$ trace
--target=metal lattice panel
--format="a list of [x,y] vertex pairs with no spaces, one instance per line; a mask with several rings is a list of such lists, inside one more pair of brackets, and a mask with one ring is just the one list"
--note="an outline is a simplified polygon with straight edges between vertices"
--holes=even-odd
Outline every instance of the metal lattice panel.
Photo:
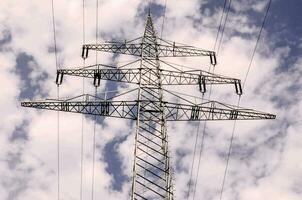
[[115,53],[122,54],[137,56],[141,57],[142,56],[142,52],[146,53],[147,52],[146,56],[151,57],[152,57],[153,52],[154,52],[156,48],[158,51],[159,57],[178,57],[201,56],[210,56],[216,54],[213,52],[191,47],[171,45],[165,45],[157,44],[155,47],[153,44],[149,43],[146,44],[142,43],[120,43],[115,43],[93,44],[87,44],[83,46],[83,50],[86,51],[91,50],[95,50],[105,52]]
[[[142,71],[142,74],[146,74],[150,75],[141,77],[148,83],[156,80],[157,73],[155,69],[146,68],[124,69],[89,69],[62,69],[58,70],[58,74],[61,75],[77,76],[81,77],[92,78],[103,80],[106,80],[139,84],[140,78],[140,71]],[[201,70],[187,71],[179,71],[163,70],[161,69],[159,73],[162,78],[162,85],[195,85],[199,84],[199,79],[204,79],[206,84],[235,84],[240,81],[239,79],[231,78],[226,77],[207,73]]]
[[[141,69],[145,69],[145,71],[140,70],[140,76],[139,85],[148,87],[140,87],[138,93],[138,111],[136,133],[133,174],[132,199],[164,199],[171,200],[173,199],[172,180],[171,171],[169,163],[169,155],[167,138],[165,114],[164,112],[163,97],[162,82],[159,62],[158,58],[159,54],[157,47],[157,40],[151,18],[149,15],[147,22],[144,36],[142,40],[141,63]],[[148,113],[152,113],[153,117],[145,120]],[[154,59],[149,59],[150,56]]]
[[[162,105],[165,111],[165,117],[166,121],[186,121],[190,120],[195,121],[227,120],[252,120],[273,119],[277,116],[271,114],[243,108],[236,108],[236,106],[231,107],[222,106],[223,104],[219,103],[220,106],[216,106],[217,102],[211,102],[211,105],[204,105],[202,106],[194,104],[180,104],[163,102]],[[52,110],[86,114],[122,118],[136,120],[137,118],[137,113],[138,105],[137,101],[89,101],[85,102],[81,101],[48,101],[34,102],[30,101],[28,102],[23,102],[20,104],[24,107],[30,107],[40,109]],[[152,119],[155,121],[160,121],[161,119],[157,117],[156,113],[158,112],[160,101],[152,102],[142,100],[141,106],[141,110],[146,112],[141,120],[148,120]]]

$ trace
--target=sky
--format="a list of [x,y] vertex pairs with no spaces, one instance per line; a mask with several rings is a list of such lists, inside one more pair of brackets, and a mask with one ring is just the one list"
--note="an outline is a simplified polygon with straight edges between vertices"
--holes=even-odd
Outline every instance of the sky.
[[[273,0],[267,20],[246,82],[241,100],[241,106],[276,114],[276,120],[250,121],[240,121],[236,123],[235,135],[222,200],[258,200],[262,199],[287,200],[300,200],[302,196],[302,120],[302,80],[302,37],[301,14],[302,4],[301,0]],[[54,50],[51,5],[51,0],[1,0],[0,5],[0,81],[1,85],[0,106],[2,121],[0,125],[0,197],[5,200],[43,200],[57,198],[57,127],[58,117],[56,112],[24,108],[20,106],[20,101],[57,98],[57,88],[55,82],[56,68]],[[129,199],[129,192],[131,185],[134,139],[134,123],[129,120],[98,117],[96,126],[95,199]],[[224,1],[196,0],[167,0],[164,29],[162,28],[165,0],[151,0],[151,12],[157,33],[170,40],[212,50],[214,45]],[[245,77],[268,1],[264,0],[238,0],[232,2],[219,53],[215,73],[241,79]],[[81,132],[83,128],[83,200],[91,197],[92,153],[94,118],[87,116],[83,117],[79,114],[60,113],[60,199],[69,200],[80,199]],[[196,160],[192,174],[198,180],[194,199],[203,200],[219,199],[233,125],[232,121],[207,122],[198,178]],[[99,9],[98,42],[111,41],[122,41],[139,37],[143,34],[149,1],[135,0],[99,0]],[[59,68],[73,68],[82,66],[81,47],[83,43],[82,0],[54,0],[56,35]],[[195,138],[198,131],[198,122],[168,122],[168,131],[175,186],[175,199],[187,199],[188,184],[193,156]],[[84,89],[85,93],[94,94],[93,80],[84,80],[73,77],[64,77],[64,82],[60,87],[60,97],[64,99],[82,94]],[[96,1],[85,0],[85,43],[94,43],[96,28]],[[226,86],[220,87],[214,86],[211,99],[235,105],[238,99],[233,87]],[[203,58],[172,58],[168,61],[197,69],[208,70],[208,60]],[[115,65],[134,59],[128,56],[118,56],[105,53],[98,53],[98,62]],[[102,81],[98,91],[100,96],[106,92],[115,90],[119,93],[132,87],[126,84],[119,84]],[[170,87],[169,89],[201,97],[197,87]],[[95,56],[91,53],[85,64],[95,64]],[[198,138],[197,153],[200,148],[201,138]],[[200,127],[204,127],[204,122],[200,122]],[[192,192],[188,199],[193,199]],[[126,99],[134,99],[132,95]]]

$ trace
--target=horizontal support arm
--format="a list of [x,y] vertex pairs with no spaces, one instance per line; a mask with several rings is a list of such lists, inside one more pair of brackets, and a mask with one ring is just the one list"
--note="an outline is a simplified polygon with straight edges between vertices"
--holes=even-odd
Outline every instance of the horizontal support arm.
[[[158,84],[153,81],[157,79],[157,73],[156,69],[148,68],[139,69],[141,68],[124,69],[110,68],[103,69],[81,68],[83,69],[61,69],[57,71],[57,80],[62,80],[63,75],[76,76],[81,77],[90,78],[94,79],[94,84],[99,86],[100,80],[108,80],[113,81],[130,83],[139,84],[140,79],[140,75],[142,75],[142,85]],[[206,91],[206,85],[219,84],[234,84],[236,89],[237,94],[242,93],[241,86],[236,86],[242,82],[238,79],[231,78],[209,73],[204,71],[199,70],[191,71],[178,71],[164,70],[160,70],[161,75],[162,85],[199,85],[201,91]],[[142,71],[142,73],[139,72]]]
[[[143,113],[140,120],[155,121],[162,119],[157,119],[157,113],[162,112],[159,108],[163,105],[166,121],[201,121],[224,120],[251,120],[270,119],[274,119],[277,117],[272,114],[261,112],[249,109],[237,108],[234,106],[225,105],[220,103],[211,101],[201,105],[191,104],[162,103],[160,107],[160,102],[150,101],[141,101],[141,108],[140,113]],[[105,116],[137,120],[137,113],[138,103],[135,101],[49,101],[33,102],[29,101],[27,102],[22,102],[20,106],[41,109],[60,111],[78,113],[102,116]],[[150,110],[150,105],[155,109]]]
[[[215,52],[201,49],[195,47],[179,45],[175,45],[175,42],[173,45],[165,44],[138,43],[130,43],[112,42],[114,43],[91,44],[87,44],[83,45],[82,54],[82,58],[88,58],[88,50],[94,50],[113,53],[130,55],[137,56],[141,57],[143,51],[146,57],[155,57],[155,53],[160,57],[173,57],[206,56],[210,56],[211,63],[215,65],[216,63],[216,57]],[[157,48],[157,53],[156,51]]]
[[235,106],[230,107],[217,102],[209,102],[208,104],[202,105],[195,105],[181,104],[167,103],[165,104],[166,118],[169,121],[200,121],[223,120],[251,120],[270,119],[274,119],[277,117],[272,114],[261,112],[249,109],[240,108],[236,108]]
[[68,112],[85,114],[103,116],[107,116],[119,118],[132,119],[136,119],[137,111],[137,102],[133,101],[37,101],[35,102],[31,101],[21,102],[21,106],[26,107],[49,110]]
[[137,84],[139,83],[139,79],[140,73],[139,69],[119,69],[115,68],[103,69],[99,69],[84,68],[80,69],[63,69],[57,70],[57,76],[61,77],[61,76],[65,75],[82,77],[94,79],[94,83],[99,81],[100,80],[107,80],[121,82],[132,83]]

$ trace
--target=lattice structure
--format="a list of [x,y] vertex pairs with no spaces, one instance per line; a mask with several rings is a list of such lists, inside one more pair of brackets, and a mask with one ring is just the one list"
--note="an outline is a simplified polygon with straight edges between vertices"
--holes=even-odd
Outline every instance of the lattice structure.
[[[167,130],[166,125],[167,121],[194,121],[217,120],[245,120],[274,119],[275,115],[229,105],[213,101],[208,101],[201,104],[196,104],[189,101],[185,104],[164,101],[163,96],[164,92],[171,93],[162,87],[166,85],[198,85],[202,93],[206,92],[206,86],[213,84],[233,84],[238,95],[242,94],[241,84],[240,80],[210,73],[200,70],[192,70],[188,71],[176,70],[165,70],[160,66],[168,64],[160,59],[160,57],[177,57],[200,56],[209,56],[211,65],[216,65],[216,59],[215,52],[208,51],[185,45],[178,45],[174,42],[169,42],[157,37],[150,14],[149,13],[147,20],[143,37],[134,40],[121,42],[110,42],[103,44],[87,44],[83,45],[82,54],[83,59],[87,58],[89,50],[94,50],[113,53],[130,55],[139,57],[139,59],[120,67],[99,64],[90,66],[84,68],[68,69],[61,69],[57,71],[57,84],[62,84],[64,75],[91,78],[95,86],[99,86],[101,80],[105,80],[137,84],[138,88],[130,92],[136,91],[137,97],[134,101],[115,101],[110,99],[104,100],[86,95],[86,100],[81,96],[66,100],[27,101],[21,103],[22,106],[43,109],[103,116],[122,118],[136,120],[135,142],[132,186],[131,195],[131,199],[146,200],[161,199],[170,200],[174,199],[173,194],[173,187],[167,136]],[[130,67],[136,63],[139,63],[139,67]]]

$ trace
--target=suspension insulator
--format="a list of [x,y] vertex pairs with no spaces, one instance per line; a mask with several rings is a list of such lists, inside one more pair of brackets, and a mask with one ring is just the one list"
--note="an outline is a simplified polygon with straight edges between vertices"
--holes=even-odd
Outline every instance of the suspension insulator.
[[94,75],[94,79],[93,84],[95,87],[99,87],[100,85],[100,81],[101,79],[100,74],[98,70],[95,70]]
[[241,82],[240,80],[236,80],[235,82],[235,86],[236,94],[238,95],[242,95],[243,93],[242,89]]
[[56,80],[56,84],[59,85],[61,85],[63,81],[63,79],[64,73],[57,72]]
[[69,107],[70,108],[69,106],[69,102],[61,102],[61,109],[59,110],[64,111],[70,111]]
[[229,119],[232,120],[236,120],[238,117],[238,111],[236,110],[231,110]]
[[206,87],[205,76],[199,75],[198,81],[199,87],[200,92],[204,94],[206,91]]
[[101,110],[100,108],[101,115],[107,115],[105,116],[109,115],[109,102],[101,102]]
[[198,120],[199,119],[200,107],[196,106],[192,106],[191,111],[191,120]]
[[87,47],[86,50],[85,58],[88,58],[88,54],[89,50]]
[[210,60],[211,64],[215,66],[217,63],[216,55],[215,52],[212,52],[210,55]]
[[172,51],[173,56],[175,56],[175,42],[173,42],[173,46]]
[[82,50],[82,58],[85,59],[85,47],[83,45]]
[[87,49],[84,45],[82,48],[82,58],[85,59],[88,57],[88,50],[89,52],[88,47]]

